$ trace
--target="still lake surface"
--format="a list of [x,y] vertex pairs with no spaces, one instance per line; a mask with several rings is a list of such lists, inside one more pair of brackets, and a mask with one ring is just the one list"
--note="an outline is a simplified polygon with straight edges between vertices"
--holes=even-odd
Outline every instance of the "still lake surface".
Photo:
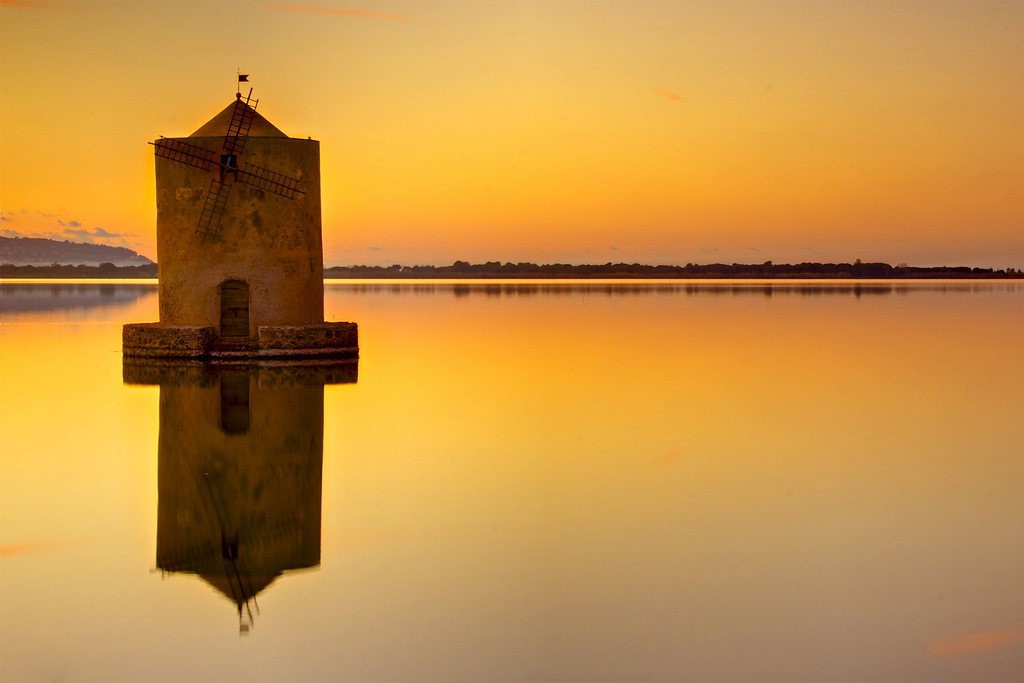
[[1019,681],[1024,669],[1024,283],[1019,281],[931,282],[430,282],[328,281],[325,318],[359,323],[359,365],[297,372],[279,368],[234,372],[121,366],[121,324],[158,319],[155,283],[2,283],[0,292],[0,676],[5,681]]

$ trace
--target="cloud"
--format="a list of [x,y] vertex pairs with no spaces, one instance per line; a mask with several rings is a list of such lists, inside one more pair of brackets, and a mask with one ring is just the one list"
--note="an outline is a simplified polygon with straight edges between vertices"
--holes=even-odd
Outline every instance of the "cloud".
[[0,216],[0,221],[8,221],[13,220],[5,216],[4,217],[1,213]]
[[719,251],[718,247],[713,247],[711,248],[701,248],[698,250],[702,253],[710,254],[711,253],[716,253]]
[[264,7],[270,9],[309,13],[314,13],[347,16],[370,19],[380,19],[393,21],[408,22],[415,21],[409,16],[369,11],[350,9],[335,9],[304,5],[293,5],[270,3],[263,3]]
[[72,236],[85,241],[89,243],[93,243],[92,237],[88,230],[75,230],[66,228],[63,232],[63,234]]
[[826,254],[824,249],[819,250],[809,246],[808,245],[805,249],[815,255],[822,255]]
[[677,94],[666,91],[659,88],[654,88],[653,91],[657,94],[667,98],[675,101],[686,102],[687,99]]
[[981,632],[959,634],[933,639],[929,644],[929,652],[935,657],[943,657],[958,656],[1000,649],[1024,638],[1024,626],[1018,625],[1012,627]]
[[0,545],[0,557],[8,557],[29,554],[34,554],[53,550],[57,547],[56,543],[44,541],[32,541],[28,542]]
[[5,237],[28,238],[42,238],[60,241],[66,241],[67,237],[64,235],[52,232],[33,232],[25,233],[10,229],[0,229],[0,235]]
[[382,251],[385,249],[382,247],[377,247],[371,246],[367,248],[371,251],[380,252],[378,251]]
[[[64,229],[63,234],[72,236],[89,243],[96,243],[95,240],[108,241],[115,241],[116,244],[123,245],[128,245],[124,238],[136,235],[129,233],[114,233],[107,231],[101,227],[97,227],[90,231],[86,229],[78,230],[72,229],[69,227]],[[80,226],[81,222],[71,221],[66,225],[70,226]],[[58,221],[61,225],[65,225],[63,222]]]
[[53,5],[53,3],[42,0],[0,0],[0,6],[20,9],[41,10],[50,9]]
[[81,223],[73,220],[66,223],[63,221],[58,219],[57,223],[63,227],[69,227],[74,228],[81,227]]
[[751,246],[747,248],[747,250],[752,252],[759,253],[760,250],[752,246]]

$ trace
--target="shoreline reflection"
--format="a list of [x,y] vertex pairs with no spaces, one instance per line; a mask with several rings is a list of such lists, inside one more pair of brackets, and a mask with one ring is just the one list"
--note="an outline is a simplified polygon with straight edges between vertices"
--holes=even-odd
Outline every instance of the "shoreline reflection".
[[284,573],[317,568],[320,564],[324,402],[324,385],[357,382],[357,361],[309,365],[284,364],[268,365],[168,363],[126,363],[122,369],[125,385],[159,385],[158,495],[156,565],[162,574],[194,574],[236,605],[241,632],[248,632],[259,612],[257,596]]
[[433,281],[425,280],[380,281],[368,280],[359,281],[325,280],[325,290],[347,294],[452,295],[458,298],[474,295],[515,297],[545,295],[572,295],[585,294],[610,296],[641,295],[759,295],[764,296],[787,295],[831,295],[850,296],[925,293],[951,293],[968,294],[981,292],[1016,291],[1024,287],[1021,281],[967,281],[941,280],[930,281],[884,280],[730,280],[515,280]]
[[85,283],[45,282],[41,281],[26,283],[4,283],[0,290],[0,314],[14,314],[71,311],[78,310],[87,311],[98,308],[127,307],[146,297],[155,297],[157,293],[156,286],[147,284],[100,283],[92,282]]

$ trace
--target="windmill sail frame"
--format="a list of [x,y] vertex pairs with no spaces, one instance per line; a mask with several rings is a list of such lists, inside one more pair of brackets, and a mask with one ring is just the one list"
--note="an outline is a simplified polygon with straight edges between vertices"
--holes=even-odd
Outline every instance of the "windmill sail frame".
[[297,179],[256,165],[240,162],[256,112],[257,100],[252,100],[252,88],[244,100],[237,95],[228,129],[220,153],[174,138],[161,138],[151,143],[155,148],[155,155],[205,171],[220,169],[219,177],[212,177],[196,227],[196,233],[204,241],[218,232],[233,182],[226,182],[229,175],[237,182],[293,200],[304,194]]

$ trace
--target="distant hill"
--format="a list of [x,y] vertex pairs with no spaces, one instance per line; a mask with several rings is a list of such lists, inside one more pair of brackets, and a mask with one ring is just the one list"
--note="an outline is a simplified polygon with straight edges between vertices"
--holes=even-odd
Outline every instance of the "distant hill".
[[0,264],[47,266],[52,264],[97,266],[104,263],[111,263],[117,266],[138,266],[152,264],[151,260],[127,248],[53,240],[41,238],[13,237],[0,237]]

